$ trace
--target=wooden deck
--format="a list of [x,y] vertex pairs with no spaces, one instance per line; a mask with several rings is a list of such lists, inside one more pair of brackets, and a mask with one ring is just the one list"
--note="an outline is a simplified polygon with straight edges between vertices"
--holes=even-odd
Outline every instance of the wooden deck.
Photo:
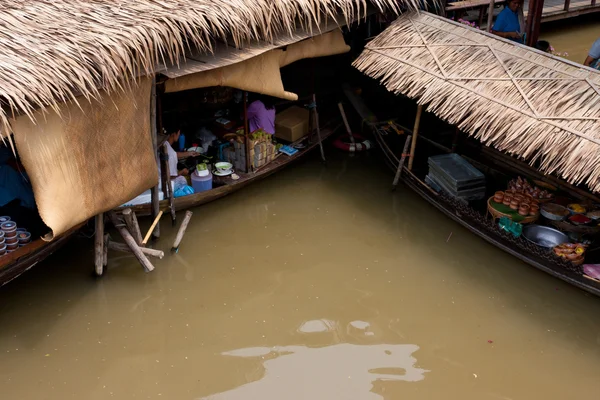
[[[542,22],[556,21],[561,19],[570,18],[590,13],[600,12],[600,1],[596,0],[545,0],[542,17]],[[526,16],[529,5],[529,0],[525,0],[524,5],[524,12]]]

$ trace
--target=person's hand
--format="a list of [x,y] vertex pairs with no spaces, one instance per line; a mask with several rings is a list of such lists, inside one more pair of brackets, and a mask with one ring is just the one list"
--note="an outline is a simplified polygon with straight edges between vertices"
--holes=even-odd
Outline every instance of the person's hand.
[[186,152],[186,157],[195,157],[200,155],[202,154],[196,151],[188,151],[190,152]]
[[522,38],[521,37],[521,35],[517,32],[509,32],[508,35],[509,38],[518,39]]
[[184,168],[184,169],[180,171],[180,176],[188,176],[189,174],[189,170],[186,168]]

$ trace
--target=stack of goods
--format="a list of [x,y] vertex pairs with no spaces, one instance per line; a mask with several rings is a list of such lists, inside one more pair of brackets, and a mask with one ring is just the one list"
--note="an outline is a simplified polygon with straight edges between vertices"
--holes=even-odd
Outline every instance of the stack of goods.
[[510,209],[516,212],[523,217],[533,216],[537,216],[540,210],[539,201],[529,195],[507,191],[505,192],[499,191],[494,194],[493,201],[499,204],[503,204],[510,207]]
[[585,256],[586,245],[578,243],[563,243],[553,248],[554,254],[559,257],[565,259],[569,261],[574,265],[578,266],[583,264]]
[[275,144],[273,143],[271,135],[261,130],[254,132],[251,136],[250,158],[252,161],[252,165],[254,169],[264,166],[274,159],[277,153]]
[[429,157],[428,161],[429,167],[429,173],[425,179],[426,183],[438,192],[442,190],[454,197],[465,202],[482,199],[485,195],[485,176],[459,155],[452,153],[443,155]]
[[536,200],[543,202],[551,200],[553,198],[553,194],[548,191],[532,185],[527,180],[517,176],[517,179],[510,181],[508,185],[508,192],[519,194],[527,195]]
[[0,255],[10,253],[31,242],[31,234],[24,229],[18,228],[16,223],[12,221],[10,217],[0,217]]

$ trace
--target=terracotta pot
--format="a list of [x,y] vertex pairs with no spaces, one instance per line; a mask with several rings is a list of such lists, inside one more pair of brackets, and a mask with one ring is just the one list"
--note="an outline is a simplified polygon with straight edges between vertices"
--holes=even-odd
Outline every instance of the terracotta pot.
[[510,205],[512,200],[512,195],[506,194],[505,195],[502,203],[505,205]]
[[539,212],[539,206],[537,205],[531,205],[529,211],[530,215],[534,216],[538,214]]
[[504,192],[500,191],[499,191],[494,194],[494,201],[498,203],[502,203],[502,202],[504,198]]

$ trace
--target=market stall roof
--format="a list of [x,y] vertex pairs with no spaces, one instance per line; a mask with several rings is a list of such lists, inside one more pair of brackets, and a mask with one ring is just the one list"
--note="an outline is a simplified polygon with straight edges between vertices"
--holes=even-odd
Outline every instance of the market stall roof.
[[343,16],[339,15],[310,28],[301,28],[291,33],[285,32],[271,40],[253,40],[240,47],[227,41],[218,41],[210,52],[198,48],[190,49],[177,61],[159,65],[157,71],[172,79],[199,72],[207,71],[247,60],[265,53],[271,50],[290,45],[306,39],[332,31],[346,25],[346,20]]
[[584,183],[595,192],[600,191],[600,72],[431,14],[422,12],[404,14],[369,44],[353,65],[367,75],[380,80],[389,91],[412,98],[432,112],[488,145],[526,159],[546,173],[556,173],[573,184]]
[[399,13],[400,4],[413,9],[418,7],[418,0],[279,0],[118,0],[21,0],[10,2],[4,2],[0,8],[0,22],[3,28],[0,32],[0,98],[2,102],[0,113],[0,137],[4,137],[10,131],[8,117],[13,114],[27,113],[33,119],[33,109],[51,106],[58,112],[58,104],[80,95],[99,98],[100,89],[119,90],[141,75],[153,73],[158,62],[174,62],[189,48],[194,47],[209,53],[215,40],[232,40],[235,45],[241,45],[251,40],[271,40],[283,32],[291,33],[300,28],[320,23],[328,16],[343,15],[346,20],[353,20],[365,14],[369,5]]

